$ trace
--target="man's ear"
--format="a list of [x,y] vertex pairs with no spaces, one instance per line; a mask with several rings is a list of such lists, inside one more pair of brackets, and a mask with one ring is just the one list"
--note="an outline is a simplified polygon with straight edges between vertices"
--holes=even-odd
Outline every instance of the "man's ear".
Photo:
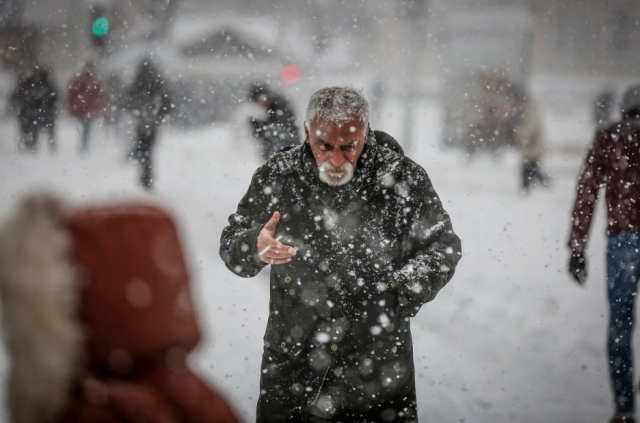
[[370,130],[371,132],[370,125],[367,125],[366,131],[365,132],[364,143],[366,144],[368,141]]
[[305,138],[304,142],[310,144],[309,135],[309,131],[306,120],[305,122],[304,120],[304,125],[303,123],[305,134]]

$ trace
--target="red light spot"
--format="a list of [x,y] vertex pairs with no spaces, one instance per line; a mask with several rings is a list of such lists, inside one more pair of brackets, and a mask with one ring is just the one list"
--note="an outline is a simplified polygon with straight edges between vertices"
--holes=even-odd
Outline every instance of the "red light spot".
[[301,72],[299,68],[293,65],[289,65],[282,68],[280,72],[280,76],[282,81],[286,83],[294,83],[299,80],[301,76]]

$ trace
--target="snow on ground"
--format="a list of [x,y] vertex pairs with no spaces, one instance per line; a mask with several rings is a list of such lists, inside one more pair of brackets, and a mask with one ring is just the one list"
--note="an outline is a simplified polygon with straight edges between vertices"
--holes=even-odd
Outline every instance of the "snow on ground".
[[[554,179],[550,190],[540,189],[525,197],[518,194],[518,157],[509,153],[497,159],[481,156],[471,161],[453,152],[437,148],[437,108],[426,104],[418,118],[417,132],[410,149],[412,157],[427,169],[462,241],[463,257],[452,281],[432,303],[426,305],[412,322],[420,420],[434,423],[484,422],[561,423],[605,421],[610,415],[610,400],[605,353],[606,310],[604,274],[604,221],[601,207],[592,232],[588,285],[582,289],[570,280],[564,268],[568,255],[565,245],[575,182],[581,156],[551,154],[544,163]],[[0,123],[0,220],[4,220],[20,196],[36,188],[51,187],[76,204],[126,198],[140,198],[164,204],[177,218],[192,273],[194,294],[203,327],[204,339],[193,357],[193,365],[228,397],[246,422],[254,421],[263,333],[268,313],[268,286],[266,270],[254,279],[240,279],[227,270],[218,255],[220,232],[242,196],[259,161],[245,130],[232,125],[220,125],[188,132],[162,131],[157,149],[157,189],[149,195],[137,186],[135,165],[124,160],[125,143],[98,129],[90,152],[85,156],[78,155],[78,130],[70,120],[61,122],[59,151],[51,156],[43,147],[35,156],[15,151],[15,128],[5,120]],[[398,121],[391,110],[382,124],[373,126],[399,136]],[[7,375],[7,358],[0,363],[1,375]],[[6,421],[6,411],[0,412],[0,421]]]

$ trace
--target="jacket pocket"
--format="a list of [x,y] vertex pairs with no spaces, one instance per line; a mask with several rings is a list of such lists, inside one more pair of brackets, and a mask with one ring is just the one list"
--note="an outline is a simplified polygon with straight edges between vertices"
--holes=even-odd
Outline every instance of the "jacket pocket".
[[273,269],[271,276],[270,299],[270,313],[264,339],[265,347],[278,352],[291,356],[296,356],[300,354],[305,345],[308,334],[308,329],[300,326],[300,322],[305,320],[295,311],[299,309],[295,300],[296,293],[299,288],[298,284],[293,282],[293,277],[285,271],[277,271]]
[[408,319],[401,317],[394,318],[394,330],[391,332],[384,332],[372,339],[371,358],[377,361],[391,360],[405,355],[411,353],[412,349],[412,339]]
[[306,341],[306,337],[304,333],[298,334],[295,333],[295,327],[292,328],[288,323],[285,318],[281,320],[272,315],[269,319],[268,326],[264,338],[264,344],[266,348],[292,357],[299,356],[302,351],[305,347]]

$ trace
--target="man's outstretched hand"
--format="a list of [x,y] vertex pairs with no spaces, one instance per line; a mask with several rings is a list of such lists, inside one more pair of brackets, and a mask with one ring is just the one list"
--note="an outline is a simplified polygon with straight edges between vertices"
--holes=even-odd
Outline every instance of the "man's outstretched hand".
[[290,262],[292,257],[296,255],[296,251],[294,248],[281,243],[279,237],[274,239],[276,227],[280,219],[280,213],[276,210],[269,221],[267,222],[259,233],[257,240],[257,250],[261,260],[266,263],[275,264],[282,264]]
[[584,285],[586,281],[587,275],[587,265],[585,256],[583,252],[573,251],[570,258],[568,268],[570,274],[580,285]]

